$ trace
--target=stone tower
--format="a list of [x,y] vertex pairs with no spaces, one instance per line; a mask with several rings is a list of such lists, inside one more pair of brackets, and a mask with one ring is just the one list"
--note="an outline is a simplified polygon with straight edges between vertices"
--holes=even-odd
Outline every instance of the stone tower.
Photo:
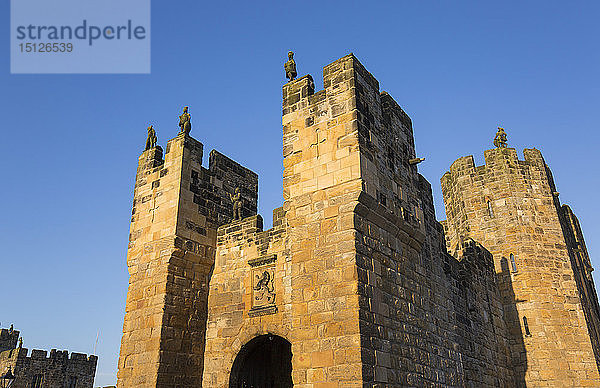
[[256,213],[257,195],[257,175],[215,151],[210,152],[209,169],[202,168],[203,144],[182,132],[168,143],[164,157],[162,149],[158,146],[143,152],[140,157],[136,176],[127,261],[130,276],[118,369],[118,387],[184,387],[199,386],[202,372],[206,316],[206,303],[210,274],[214,261],[217,227],[231,220],[232,210],[230,195],[239,187],[245,200],[243,213],[248,216]]
[[210,281],[203,387],[275,386],[280,387],[362,387],[424,385],[455,386],[512,386],[512,376],[507,368],[508,350],[500,301],[490,254],[474,241],[463,242],[460,261],[446,254],[442,226],[435,220],[430,185],[417,171],[411,120],[353,55],[348,55],[323,68],[324,90],[316,92],[310,74],[291,81],[283,86],[283,208],[274,211],[274,228],[263,232],[261,216],[250,217],[218,228],[215,268]]
[[441,180],[447,218],[445,223],[447,243],[451,252],[458,253],[465,238],[477,240],[493,254],[503,299],[505,320],[508,329],[511,354],[511,367],[515,372],[518,385],[537,386],[600,386],[600,378],[598,374],[600,327],[598,301],[591,275],[591,266],[578,220],[567,205],[561,206],[551,172],[538,149],[524,149],[524,160],[519,160],[515,149],[504,146],[485,151],[485,166],[475,166],[472,155],[455,160]]

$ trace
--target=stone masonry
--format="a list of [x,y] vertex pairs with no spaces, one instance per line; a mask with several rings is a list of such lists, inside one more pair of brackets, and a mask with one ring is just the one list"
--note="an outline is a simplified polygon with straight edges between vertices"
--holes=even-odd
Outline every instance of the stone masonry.
[[[159,146],[141,154],[136,181],[128,258],[130,277],[117,387],[239,387],[260,386],[314,388],[381,387],[505,387],[534,386],[600,386],[595,356],[600,332],[597,298],[590,274],[591,266],[578,220],[568,207],[559,207],[554,187],[547,191],[550,174],[539,154],[532,154],[528,163],[512,161],[510,149],[487,151],[497,155],[494,169],[478,176],[468,161],[457,161],[442,181],[449,219],[442,224],[436,221],[430,184],[418,171],[411,119],[387,92],[380,92],[378,82],[351,53],[323,68],[323,90],[315,92],[313,77],[308,74],[283,85],[283,206],[273,211],[273,228],[264,231],[261,215],[256,214],[258,176],[213,150],[208,170],[201,166],[202,144],[183,133],[168,142],[164,160]],[[231,196],[237,186],[243,190],[243,219],[232,221]],[[542,213],[526,213],[521,202],[513,209],[502,208],[517,191]],[[488,224],[493,233],[476,233],[490,199],[497,218]],[[529,181],[520,191],[493,182],[509,181],[503,174]],[[506,265],[513,251],[519,263],[519,278]],[[529,338],[518,326],[525,314],[529,319]],[[529,276],[543,269],[548,276]]]
[[4,374],[9,368],[15,377],[12,388],[38,388],[42,387],[55,388],[92,388],[97,364],[97,357],[93,355],[88,356],[84,354],[72,352],[70,356],[68,351],[52,349],[48,355],[47,351],[33,349],[29,355],[28,349],[18,346],[17,341],[20,335],[18,330],[0,329],[0,374]]

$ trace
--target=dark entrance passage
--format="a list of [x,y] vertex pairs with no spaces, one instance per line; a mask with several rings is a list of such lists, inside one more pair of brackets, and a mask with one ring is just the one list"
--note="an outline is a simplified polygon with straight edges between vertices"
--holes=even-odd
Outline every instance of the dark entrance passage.
[[292,368],[291,360],[292,358],[291,345],[288,341],[281,337],[273,335],[262,335],[253,339],[243,346],[234,361],[230,377],[229,388],[291,388],[293,385],[291,376]]

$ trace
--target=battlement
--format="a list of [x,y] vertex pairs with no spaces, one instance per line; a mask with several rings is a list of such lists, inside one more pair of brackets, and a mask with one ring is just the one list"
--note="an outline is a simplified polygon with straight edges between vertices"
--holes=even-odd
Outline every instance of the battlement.
[[495,271],[493,256],[483,245],[473,239],[467,238],[462,243],[456,257],[459,262],[463,263],[464,268],[470,268],[468,272],[476,272],[480,274],[486,274],[493,278]]
[[17,334],[20,332],[17,330],[11,330],[3,328],[1,329],[0,330],[0,339],[9,338],[7,337],[12,337],[15,333]]
[[217,249],[227,245],[231,246],[256,245],[260,254],[264,254],[271,244],[285,237],[286,226],[285,212],[282,206],[273,210],[273,228],[263,231],[263,219],[261,215],[256,215],[240,220],[236,220],[217,229]]
[[[305,75],[295,80],[289,82],[283,86],[283,113],[284,117],[289,114],[297,111],[326,101],[332,104],[332,116],[335,117],[345,111],[346,106],[343,98],[340,94],[348,90],[356,87],[359,83],[368,88],[379,93],[379,83],[371,73],[369,73],[353,54],[349,54],[323,67],[323,79],[324,89],[316,93],[313,78],[310,74]],[[334,97],[342,97],[341,99]],[[327,101],[332,98],[332,101]]]
[[[313,77],[308,74],[288,83],[283,86],[283,116],[306,107],[315,105],[337,96],[345,90],[356,89],[356,94],[372,93],[377,97],[372,101],[354,101],[358,110],[365,114],[368,121],[373,119],[367,111],[374,108],[366,105],[373,103],[379,105],[383,112],[383,116],[394,116],[406,126],[412,130],[412,122],[410,118],[388,92],[379,90],[379,82],[362,64],[355,56],[351,53],[323,67],[323,79],[324,89],[315,93]],[[333,99],[331,110],[334,118],[344,110],[343,101]]]
[[[334,118],[354,109],[365,117],[359,117],[359,122],[363,124],[371,123],[381,115],[385,121],[390,121],[392,116],[409,129],[412,137],[412,122],[410,118],[388,92],[379,90],[379,82],[360,62],[353,54],[349,54],[323,67],[323,79],[324,89],[315,93],[313,77],[309,74],[289,82],[283,86],[283,106],[284,126],[286,122],[285,116],[308,107],[313,107],[309,112],[317,117],[306,117],[306,126],[313,125],[320,117]],[[348,100],[344,94],[347,90],[362,97]],[[293,114],[290,119],[294,119]]]
[[72,352],[70,354],[68,350],[64,350],[50,349],[49,355],[47,350],[32,349],[29,355],[29,349],[25,348],[15,348],[11,354],[11,350],[2,352],[2,357],[12,357],[12,354],[16,355],[21,360],[28,358],[32,360],[56,360],[80,362],[91,362],[96,363],[98,358],[96,355],[87,355],[82,353]]
[[[463,291],[465,287],[482,287],[476,292],[482,292],[483,290],[497,290],[490,294],[493,298],[498,298],[497,289],[496,273],[493,256],[482,244],[472,239],[466,237],[459,245],[453,255],[445,254],[442,261],[444,274]],[[458,293],[461,298],[465,296]]]
[[[187,237],[195,241],[207,235],[206,224],[216,226],[228,223],[232,216],[232,203],[230,197],[236,188],[240,189],[244,204],[241,213],[247,216],[257,213],[258,187],[258,175],[214,149],[209,154],[209,168],[202,167],[203,144],[189,136],[181,134],[168,141],[164,161],[160,147],[145,151],[140,157],[134,195],[132,215],[132,229],[130,237],[130,250],[134,247],[143,229],[137,226],[139,222],[144,225],[146,221],[156,218],[162,221],[156,224],[157,228],[171,224],[170,218],[177,214],[180,219],[175,230],[171,229],[172,233]],[[197,209],[194,215],[175,210],[182,204],[166,200],[163,194],[174,189],[188,193],[190,204],[184,204]],[[181,173],[183,177],[177,174],[177,170],[186,169]],[[204,218],[198,220],[198,215]]]
[[360,189],[402,220],[410,221],[419,229],[423,228],[421,200],[417,164],[424,159],[416,158],[412,120],[388,92],[379,92],[379,82],[358,60],[354,55],[349,54],[323,67],[324,90],[315,93],[313,80],[310,74],[283,85],[284,169],[284,199],[299,198],[308,193],[345,184],[353,191],[353,180],[360,179]]
[[[447,172],[441,177],[441,183],[447,219],[444,223],[446,241],[449,251],[454,254],[465,237],[470,236],[468,223],[475,222],[482,224],[483,229],[495,228],[498,219],[505,219],[511,223],[524,224],[532,221],[540,204],[548,205],[551,212],[556,212],[556,191],[551,172],[538,149],[523,149],[524,160],[519,159],[515,148],[499,148],[485,150],[485,164],[476,166],[472,155],[462,157],[453,162]],[[486,246],[491,246],[489,239],[501,238],[499,234],[495,236],[488,232],[483,237],[475,236]],[[498,258],[495,266],[499,268]]]
[[485,164],[478,166],[475,165],[473,155],[464,156],[455,160],[451,165],[449,171],[447,171],[442,179],[448,174],[453,175],[457,175],[475,173],[479,173],[484,174],[492,170],[516,167],[523,167],[527,166],[545,168],[546,164],[540,151],[534,148],[523,150],[524,160],[519,160],[516,149],[512,148],[497,148],[484,151]]
[[222,226],[217,229],[217,233],[218,237],[223,237],[217,241],[222,241],[226,239],[240,240],[240,236],[257,233],[263,232],[263,219],[261,215],[257,213],[257,215],[249,217],[239,220],[235,220],[228,224]]

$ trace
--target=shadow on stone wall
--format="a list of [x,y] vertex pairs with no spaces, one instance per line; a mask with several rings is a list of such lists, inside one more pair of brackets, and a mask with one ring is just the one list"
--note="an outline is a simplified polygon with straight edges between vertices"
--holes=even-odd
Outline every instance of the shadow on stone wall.
[[518,388],[526,387],[525,378],[525,374],[527,370],[527,361],[523,335],[521,324],[516,305],[525,300],[516,300],[513,288],[510,270],[507,258],[502,257],[500,262],[501,266],[501,272],[497,274],[500,291],[502,298],[506,327],[508,333],[509,359],[509,368],[514,372],[515,387]]

